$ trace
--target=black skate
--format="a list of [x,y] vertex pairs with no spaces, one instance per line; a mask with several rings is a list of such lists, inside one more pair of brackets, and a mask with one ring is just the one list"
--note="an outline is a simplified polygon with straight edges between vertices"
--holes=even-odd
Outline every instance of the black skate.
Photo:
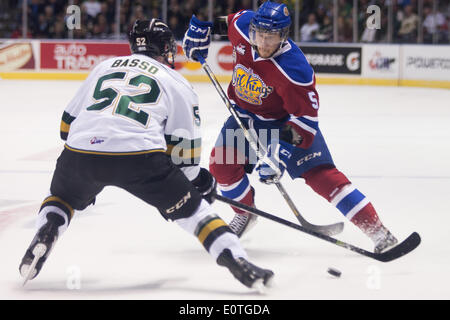
[[263,269],[256,266],[252,264],[243,258],[234,259],[230,250],[225,248],[216,260],[219,265],[227,267],[236,279],[249,288],[256,289],[261,292],[264,287],[270,287],[274,274],[271,270]]
[[249,213],[236,213],[234,217],[230,223],[229,224],[230,229],[240,238],[242,237],[244,233],[246,233],[256,224],[257,220],[257,216],[253,214]]
[[381,253],[389,249],[397,244],[398,242],[397,238],[392,235],[390,231],[384,228],[383,233],[384,231],[384,235],[377,241],[375,241],[375,244],[374,253]]
[[50,253],[58,237],[58,227],[64,224],[64,219],[55,213],[51,212],[47,214],[47,223],[41,227],[33,239],[23,258],[19,267],[20,274],[25,278],[23,284],[25,285],[27,281],[36,277],[39,273],[43,265]]

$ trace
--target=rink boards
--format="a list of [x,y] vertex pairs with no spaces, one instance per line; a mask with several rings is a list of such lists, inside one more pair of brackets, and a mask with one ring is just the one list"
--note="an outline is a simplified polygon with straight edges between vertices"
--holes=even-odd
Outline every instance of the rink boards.
[[[450,88],[450,45],[344,44],[340,44],[300,43],[300,47],[315,70],[318,84],[325,84],[404,86],[414,86],[444,88]],[[94,66],[100,62],[111,57],[130,54],[128,43],[124,41],[102,41],[62,40],[58,41],[42,40],[0,40],[0,79],[83,80]],[[209,52],[208,63],[220,81],[230,81],[233,67],[233,48],[229,42],[213,42]],[[187,61],[179,44],[175,68],[190,81],[200,82],[209,81],[199,63]]]

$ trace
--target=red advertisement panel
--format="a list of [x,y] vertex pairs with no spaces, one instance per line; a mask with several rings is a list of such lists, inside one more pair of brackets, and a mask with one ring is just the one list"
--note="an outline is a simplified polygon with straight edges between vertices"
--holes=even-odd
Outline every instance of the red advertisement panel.
[[107,59],[118,56],[130,55],[130,51],[129,44],[120,42],[114,43],[100,43],[78,42],[41,42],[41,69],[71,70],[78,71],[83,71],[90,70],[99,63]]
[[224,45],[219,51],[217,55],[217,61],[220,67],[224,70],[228,71],[232,71],[233,69],[233,47],[230,45]]

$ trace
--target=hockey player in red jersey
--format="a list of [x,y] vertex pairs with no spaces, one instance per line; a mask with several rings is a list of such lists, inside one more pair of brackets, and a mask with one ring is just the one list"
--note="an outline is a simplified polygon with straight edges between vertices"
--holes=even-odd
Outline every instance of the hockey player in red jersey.
[[[396,244],[397,240],[381,222],[373,206],[366,196],[359,191],[343,173],[336,168],[318,125],[319,97],[315,87],[315,74],[302,52],[288,36],[291,21],[287,6],[269,1],[263,3],[257,11],[244,10],[227,17],[228,36],[233,48],[234,65],[232,80],[228,87],[228,95],[245,126],[257,133],[261,143],[266,144],[268,150],[264,158],[256,163],[254,151],[247,144],[240,143],[243,134],[233,116],[227,119],[212,151],[210,161],[210,170],[216,179],[223,195],[254,207],[255,191],[251,186],[247,175],[256,168],[262,182],[270,184],[279,180],[286,170],[292,179],[303,178],[307,185],[341,211],[343,215],[362,230],[374,243],[376,252],[381,252]],[[190,30],[209,30],[195,40],[186,36],[183,42],[183,48],[189,59],[196,60],[197,53],[206,58],[208,50],[210,29],[213,23],[199,21],[194,15],[190,24]],[[239,237],[257,220],[255,216],[233,207],[236,214],[229,226]],[[267,164],[271,161],[279,166],[278,173]],[[230,129],[234,134],[230,136]]]

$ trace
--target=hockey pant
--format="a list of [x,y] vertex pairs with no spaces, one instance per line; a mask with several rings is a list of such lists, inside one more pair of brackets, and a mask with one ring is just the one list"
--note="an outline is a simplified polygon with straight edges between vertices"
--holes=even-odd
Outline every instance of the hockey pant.
[[83,154],[65,149],[58,159],[51,184],[50,195],[42,202],[37,221],[37,229],[47,222],[47,214],[52,211],[64,218],[64,224],[59,227],[59,236],[67,229],[73,216],[75,210],[83,210],[95,201],[95,197],[102,191],[105,186],[114,186],[124,189],[147,203],[157,208],[163,217],[167,220],[175,221],[183,229],[196,236],[215,260],[224,248],[229,248],[235,258],[240,257],[246,258],[246,253],[241,247],[238,239],[228,226],[213,210],[179,168],[172,163],[167,155],[161,152],[157,152],[140,155],[114,156]]

